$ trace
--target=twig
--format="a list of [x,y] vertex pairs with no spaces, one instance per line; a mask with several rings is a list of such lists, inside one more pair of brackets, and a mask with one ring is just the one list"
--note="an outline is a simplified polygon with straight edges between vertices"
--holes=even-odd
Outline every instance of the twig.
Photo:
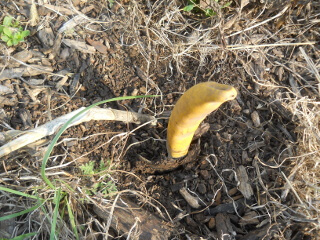
[[[0,147],[0,158],[16,150],[21,148],[42,138],[53,134],[57,132],[61,126],[65,124],[69,119],[84,109],[83,107],[65,115],[57,118],[30,131],[26,131],[23,135]],[[155,118],[151,116],[130,112],[111,109],[106,109],[95,107],[81,115],[70,124],[68,128],[72,126],[77,125],[83,122],[87,122],[93,120],[111,120],[136,123],[138,124],[148,122],[150,121],[151,124],[156,124]]]
[[288,46],[292,46],[309,45],[313,45],[317,43],[315,42],[299,42],[297,43],[276,43],[270,44],[252,45],[227,45],[226,47],[227,49],[236,50],[257,48],[268,47],[275,47]]

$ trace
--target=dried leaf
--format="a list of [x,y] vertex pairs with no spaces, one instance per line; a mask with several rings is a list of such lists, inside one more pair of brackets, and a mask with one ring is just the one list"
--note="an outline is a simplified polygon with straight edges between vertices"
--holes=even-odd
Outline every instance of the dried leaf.
[[36,6],[36,5],[33,0],[32,3],[30,10],[30,26],[34,27],[35,25],[36,27],[39,22],[39,17],[38,12]]
[[62,42],[68,46],[72,48],[80,51],[84,53],[95,53],[96,51],[96,49],[94,47],[87,44],[83,42],[78,41],[69,39],[64,39]]
[[98,41],[93,40],[89,38],[87,38],[86,41],[98,51],[101,53],[105,53],[103,54],[107,53],[108,49],[105,45]]

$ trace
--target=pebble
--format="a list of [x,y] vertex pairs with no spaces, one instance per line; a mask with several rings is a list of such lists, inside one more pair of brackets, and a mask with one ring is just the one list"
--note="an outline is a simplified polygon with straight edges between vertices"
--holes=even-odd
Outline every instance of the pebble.
[[209,167],[210,164],[209,163],[207,160],[202,160],[200,164],[200,169],[203,170]]
[[245,109],[244,108],[243,113],[249,115],[250,111],[249,109]]
[[199,213],[194,215],[194,220],[199,223],[199,222],[202,223],[204,222],[206,218],[204,214],[203,213]]
[[189,216],[188,216],[185,218],[186,222],[189,226],[198,227],[198,224]]
[[206,180],[210,178],[210,175],[208,171],[206,170],[200,170],[200,175]]
[[198,189],[199,193],[204,194],[207,192],[206,185],[202,183],[201,182],[198,186]]
[[257,111],[255,111],[251,113],[251,118],[255,127],[259,127],[260,125],[261,124],[259,115]]

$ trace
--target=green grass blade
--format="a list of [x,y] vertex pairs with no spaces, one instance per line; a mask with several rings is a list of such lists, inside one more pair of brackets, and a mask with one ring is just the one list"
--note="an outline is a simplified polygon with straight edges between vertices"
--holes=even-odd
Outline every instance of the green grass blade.
[[70,205],[69,202],[70,199],[67,200],[69,201],[66,201],[68,212],[70,221],[72,228],[73,231],[77,240],[79,240],[79,237],[76,225],[74,216]]
[[14,194],[19,195],[21,196],[30,198],[42,201],[44,200],[42,199],[37,196],[31,195],[15,190],[0,186],[0,190],[8,192]]
[[40,204],[37,205],[28,209],[24,210],[23,211],[12,214],[6,216],[0,217],[0,221],[8,220],[9,219],[20,216],[29,212],[33,211],[42,205]]
[[148,95],[144,96],[136,96],[118,97],[101,101],[91,105],[81,111],[67,121],[61,128],[55,136],[54,138],[48,147],[43,159],[41,169],[41,175],[43,179],[47,184],[50,188],[54,189],[55,188],[53,184],[47,177],[45,173],[46,165],[50,155],[54,147],[54,146],[62,134],[72,122],[75,119],[82,114],[94,107],[102,104],[114,101],[125,100],[141,98],[150,97],[157,97],[157,95]]
[[59,188],[56,192],[55,197],[53,201],[54,201],[55,207],[53,212],[52,223],[51,227],[50,240],[54,240],[55,238],[56,227],[58,214],[61,198],[62,198],[61,193],[61,189]]
[[23,240],[30,237],[34,236],[38,233],[36,232],[31,232],[33,233],[28,233],[15,237],[9,240]]

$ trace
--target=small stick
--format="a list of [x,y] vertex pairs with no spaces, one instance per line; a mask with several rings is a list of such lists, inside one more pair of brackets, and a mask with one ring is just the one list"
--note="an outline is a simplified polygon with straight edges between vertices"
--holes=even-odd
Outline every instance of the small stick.
[[[63,116],[57,118],[36,128],[32,130],[27,131],[21,136],[0,147],[0,158],[10,153],[27,145],[47,136],[54,134],[58,131],[60,127],[64,125],[69,119],[84,109],[84,107],[80,108]],[[68,127],[68,128],[72,126],[77,125],[83,122],[87,122],[93,120],[113,120],[117,121],[130,122],[138,124],[149,122],[153,125],[157,124],[156,123],[156,119],[152,116],[130,112],[118,110],[110,109],[106,109],[95,107],[89,110],[81,115],[72,122]]]

